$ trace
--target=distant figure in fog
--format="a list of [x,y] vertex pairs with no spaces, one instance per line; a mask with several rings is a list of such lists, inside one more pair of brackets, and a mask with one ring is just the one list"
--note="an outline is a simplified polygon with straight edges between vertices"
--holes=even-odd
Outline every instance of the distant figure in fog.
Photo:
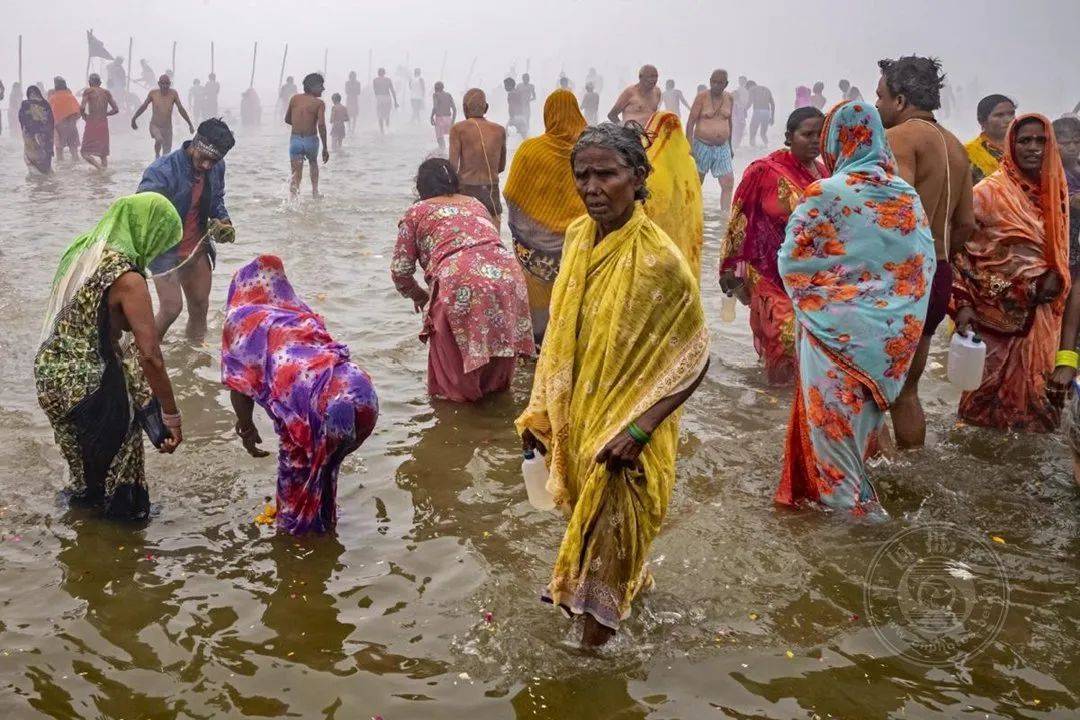
[[203,105],[202,107],[203,117],[215,117],[219,114],[218,107],[218,98],[220,91],[220,85],[217,81],[216,74],[211,72],[203,89]]
[[81,110],[79,102],[68,88],[65,80],[59,76],[54,79],[54,88],[49,94],[49,103],[52,110],[55,126],[57,160],[63,160],[65,147],[70,151],[70,160],[73,165],[77,160],[80,143],[77,123],[81,116]]
[[380,134],[384,134],[389,127],[391,110],[399,107],[393,83],[390,78],[386,77],[386,72],[385,68],[378,68],[377,77],[373,79],[372,86],[375,97],[377,114]]
[[600,96],[592,82],[587,82],[585,86],[585,91],[582,96],[580,102],[580,108],[588,125],[594,125],[597,123],[600,100]]
[[316,72],[305,76],[303,81],[304,93],[295,95],[290,99],[284,122],[292,127],[289,149],[291,168],[291,178],[290,189],[293,196],[297,195],[302,178],[304,161],[309,165],[313,197],[319,197],[318,183],[319,177],[318,162],[320,139],[322,144],[322,160],[325,165],[330,157],[327,145],[327,133],[325,113],[325,103],[320,99],[324,89],[324,82],[322,76]]
[[335,93],[331,96],[332,104],[330,122],[331,127],[330,132],[334,150],[336,151],[341,149],[346,132],[346,124],[349,119],[348,113],[341,101],[342,99],[340,93]]
[[432,98],[432,109],[430,120],[435,129],[436,141],[440,150],[446,150],[446,139],[456,119],[457,109],[456,105],[451,94],[445,91],[442,81],[437,81],[434,86],[434,90]]
[[119,109],[114,99],[109,91],[101,87],[101,77],[95,73],[89,76],[89,87],[84,90],[80,110],[85,123],[81,151],[82,158],[98,169],[105,169],[108,164],[108,157],[110,153],[110,133],[108,117],[119,113]]
[[[532,357],[535,353],[525,280],[512,252],[505,248],[486,208],[478,200],[462,193],[456,173],[446,159],[432,158],[421,164],[417,176],[418,200],[401,219],[390,274],[399,293],[413,301],[415,310],[425,316],[420,339],[428,344],[428,394],[456,402],[474,402],[489,394],[509,389],[519,356]],[[430,290],[423,289],[414,278],[418,263],[423,270]]]
[[357,78],[357,73],[351,70],[345,85],[345,101],[346,108],[349,118],[349,124],[350,134],[355,132],[359,117],[360,112],[359,107],[359,99],[362,89],[362,84]]
[[751,115],[749,130],[749,138],[750,146],[754,148],[756,136],[760,132],[763,148],[768,146],[767,132],[769,127],[774,124],[775,116],[775,102],[770,89],[753,81],[748,81],[748,88],[750,93]]
[[415,68],[413,77],[409,79],[409,88],[412,113],[411,121],[415,124],[420,123],[424,102],[427,95],[427,87],[420,68]]
[[148,106],[153,106],[149,128],[149,132],[154,141],[155,158],[171,153],[173,136],[172,119],[173,107],[177,109],[181,117],[187,122],[190,132],[194,134],[194,126],[176,91],[171,88],[171,81],[165,74],[158,79],[158,88],[150,91],[146,99],[136,111],[131,120],[132,129],[137,130],[137,120]]
[[686,100],[681,90],[677,89],[674,80],[668,79],[665,84],[665,89],[662,95],[662,102],[665,109],[681,118],[681,109],[684,107],[689,110],[691,106]]
[[527,94],[520,88],[516,86],[515,80],[511,77],[507,77],[504,81],[504,88],[507,94],[509,120],[506,129],[515,128],[522,138],[528,137],[529,131],[529,124]]
[[43,174],[50,174],[52,170],[52,160],[54,152],[54,122],[51,108],[36,85],[27,87],[26,98],[21,104],[18,117],[24,140],[24,159],[27,165]]
[[827,100],[823,94],[824,82],[819,81],[814,84],[812,93],[810,97],[810,104],[818,110],[822,110],[826,104]]
[[240,110],[241,124],[245,127],[258,127],[261,123],[261,115],[262,111],[260,99],[255,89],[252,86],[242,93]]
[[474,88],[465,93],[462,105],[465,118],[452,126],[449,138],[449,158],[451,165],[460,181],[460,193],[477,198],[486,207],[497,227],[501,224],[502,206],[499,188],[499,176],[505,169],[507,157],[506,148],[506,130],[502,126],[488,120],[484,117],[489,107],[482,89]]
[[196,121],[202,120],[203,114],[203,105],[204,89],[199,78],[195,78],[188,92],[188,106],[191,110],[191,116]]
[[298,91],[293,76],[288,76],[284,84],[279,88],[278,99],[278,113],[283,112],[287,107],[290,100]]

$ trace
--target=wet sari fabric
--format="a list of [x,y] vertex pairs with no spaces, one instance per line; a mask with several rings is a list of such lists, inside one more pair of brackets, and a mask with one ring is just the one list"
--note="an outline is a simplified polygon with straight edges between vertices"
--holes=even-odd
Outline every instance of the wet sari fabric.
[[928,289],[936,267],[933,239],[917,192],[895,173],[895,163],[876,109],[863,101],[843,103],[828,115],[822,137],[823,160],[834,175],[807,187],[804,200],[791,215],[779,254],[778,270],[793,304],[799,330],[799,375],[789,426],[781,482],[774,500],[785,505],[808,501],[860,514],[880,507],[867,477],[866,458],[889,405],[900,392],[920,338],[929,298]]

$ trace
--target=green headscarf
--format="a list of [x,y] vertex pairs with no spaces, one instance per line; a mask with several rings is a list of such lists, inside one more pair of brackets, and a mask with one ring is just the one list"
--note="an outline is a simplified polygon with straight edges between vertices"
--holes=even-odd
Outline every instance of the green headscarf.
[[108,247],[126,255],[141,272],[145,272],[151,261],[181,242],[183,230],[181,218],[170,201],[161,194],[148,192],[122,197],[115,201],[93,230],[78,237],[68,246],[61,258],[59,267],[53,281],[54,285],[65,276],[72,264],[85,252],[102,239]]

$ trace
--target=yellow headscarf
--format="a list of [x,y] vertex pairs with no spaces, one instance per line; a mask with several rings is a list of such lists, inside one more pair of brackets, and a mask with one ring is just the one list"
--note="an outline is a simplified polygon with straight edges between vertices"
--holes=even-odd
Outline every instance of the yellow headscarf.
[[665,231],[682,251],[689,262],[695,278],[700,279],[700,267],[704,228],[701,184],[688,140],[684,133],[678,116],[670,112],[657,112],[652,117],[646,130],[651,142],[647,154],[653,169],[646,183],[650,196],[645,203],[645,210],[649,217]]
[[569,160],[573,145],[587,125],[573,93],[565,89],[558,89],[547,98],[544,108],[545,134],[522,142],[514,155],[504,193],[507,200],[517,205],[525,214],[552,232],[563,233],[572,220],[586,212],[576,189]]
[[567,232],[562,264],[553,292],[550,322],[535,373],[530,403],[516,423],[519,434],[527,428],[547,447],[548,487],[561,507],[571,514],[549,587],[551,601],[579,613],[584,609],[574,601],[598,583],[616,594],[611,609],[616,621],[627,616],[631,600],[639,589],[645,557],[665,515],[675,477],[679,415],[676,411],[657,427],[640,457],[645,472],[623,471],[614,477],[594,457],[607,443],[656,402],[691,385],[708,359],[708,334],[698,286],[684,257],[664,232],[647,218],[640,204],[625,226],[596,242],[598,225],[586,215],[573,222]]

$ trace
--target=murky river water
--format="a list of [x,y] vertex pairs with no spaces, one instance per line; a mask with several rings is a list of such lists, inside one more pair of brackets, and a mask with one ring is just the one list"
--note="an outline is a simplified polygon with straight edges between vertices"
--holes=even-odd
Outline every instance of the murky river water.
[[[324,170],[324,201],[286,202],[287,145],[278,128],[244,136],[229,158],[228,202],[240,239],[222,250],[215,275],[210,343],[191,348],[176,327],[164,350],[185,419],[186,442],[176,456],[148,456],[155,515],[145,527],[112,523],[63,505],[64,465],[33,392],[32,361],[48,286],[63,245],[96,222],[111,200],[134,189],[150,148],[143,134],[117,133],[112,170],[101,176],[83,166],[50,179],[26,179],[19,145],[0,138],[0,328],[0,703],[0,718],[180,718],[259,717],[346,718],[842,718],[1075,717],[1080,709],[1080,504],[1059,439],[1007,436],[954,426],[955,392],[942,380],[943,345],[935,351],[924,390],[935,445],[874,472],[891,520],[873,527],[772,506],[790,394],[764,387],[742,309],[735,324],[722,324],[715,272],[720,225],[716,210],[707,211],[704,294],[713,329],[712,368],[684,416],[677,486],[664,530],[653,548],[657,589],[639,601],[615,643],[596,654],[577,648],[577,629],[538,599],[562,532],[558,517],[532,511],[525,499],[512,420],[528,394],[530,371],[520,371],[512,393],[469,407],[430,401],[425,394],[426,349],[417,341],[418,318],[390,284],[388,266],[397,220],[412,198],[410,177],[433,144],[426,130],[407,128],[384,140],[364,131]],[[219,384],[216,341],[229,274],[260,251],[281,255],[294,285],[376,379],[382,410],[376,433],[346,462],[339,482],[340,523],[335,537],[281,538],[252,522],[274,485],[275,461],[250,459],[232,434],[227,395]],[[915,663],[896,636],[914,627],[927,634],[953,621],[961,647],[928,650],[956,660],[935,668]],[[907,551],[892,549],[866,584],[876,552],[908,529]],[[918,529],[934,521],[955,526],[919,546]],[[719,195],[710,184],[705,204],[715,209]],[[271,448],[273,435],[263,416],[259,422]],[[1008,578],[1007,614],[999,582]]]

